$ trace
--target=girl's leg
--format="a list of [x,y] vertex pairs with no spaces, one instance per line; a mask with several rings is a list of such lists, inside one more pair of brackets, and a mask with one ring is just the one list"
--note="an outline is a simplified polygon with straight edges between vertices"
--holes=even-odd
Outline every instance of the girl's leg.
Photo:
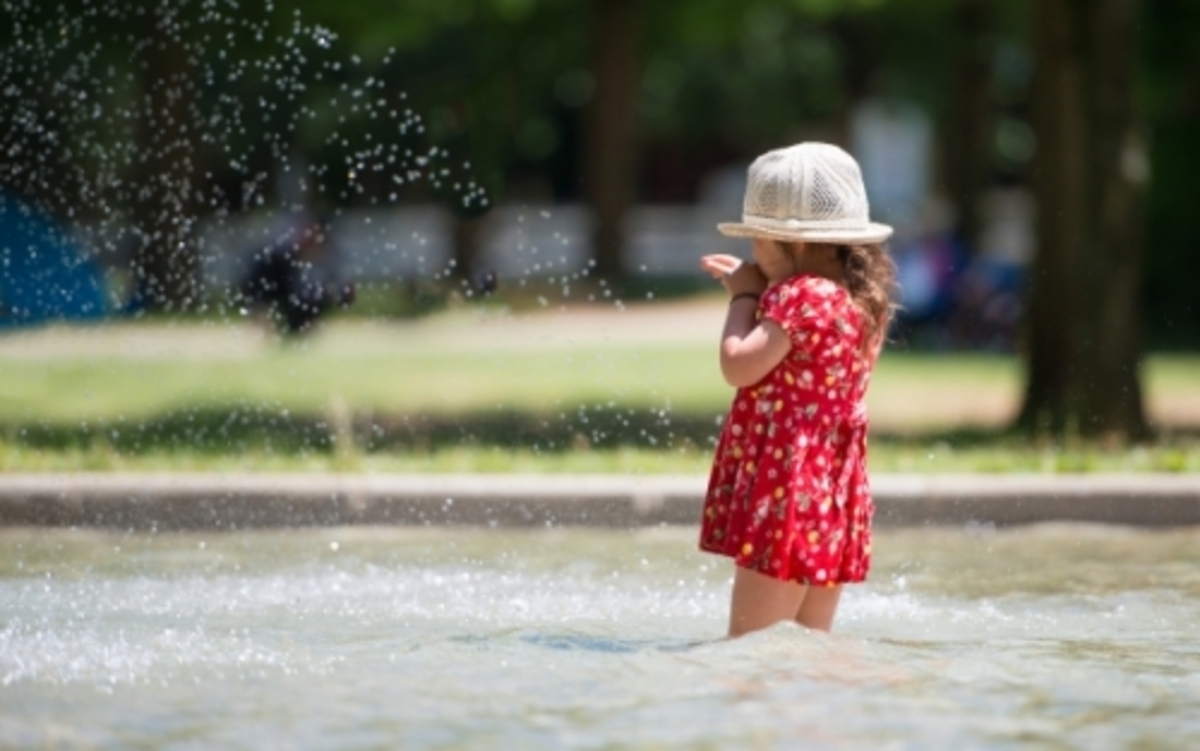
[[841,585],[830,587],[809,587],[800,604],[794,613],[794,617],[797,623],[808,628],[826,631],[830,631],[836,612],[842,589]]
[[805,597],[806,587],[794,582],[782,581],[736,565],[730,608],[729,637],[737,637],[753,631],[765,628],[781,621],[799,619],[798,615]]

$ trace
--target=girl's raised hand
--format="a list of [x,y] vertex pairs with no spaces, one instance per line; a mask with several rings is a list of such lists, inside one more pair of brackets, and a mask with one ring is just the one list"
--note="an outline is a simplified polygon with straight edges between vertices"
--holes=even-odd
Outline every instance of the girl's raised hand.
[[731,295],[746,293],[759,294],[767,287],[767,280],[756,264],[744,261],[734,256],[723,254],[704,255],[700,260],[701,267],[721,283]]
[[739,266],[743,263],[742,259],[726,254],[709,254],[701,257],[700,262],[702,269],[710,273],[714,279],[720,281],[724,277],[730,274]]

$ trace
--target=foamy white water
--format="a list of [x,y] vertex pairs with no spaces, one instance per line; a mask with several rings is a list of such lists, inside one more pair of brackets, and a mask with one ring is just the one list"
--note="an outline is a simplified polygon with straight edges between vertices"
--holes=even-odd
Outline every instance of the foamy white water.
[[832,637],[784,625],[735,642],[722,641],[730,571],[726,562],[694,552],[694,530],[532,532],[377,528],[219,534],[125,535],[75,531],[9,530],[0,537],[0,742],[4,746],[138,747],[681,748],[1005,748],[1190,747],[1200,736],[1200,650],[1193,637],[1200,610],[1200,530],[1153,532],[1061,525],[999,532],[883,530],[871,583],[849,589]]

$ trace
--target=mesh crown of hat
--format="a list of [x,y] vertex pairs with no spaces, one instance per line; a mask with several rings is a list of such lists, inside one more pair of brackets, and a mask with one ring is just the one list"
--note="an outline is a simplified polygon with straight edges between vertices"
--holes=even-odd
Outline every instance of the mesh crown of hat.
[[769,152],[759,157],[750,167],[743,209],[745,216],[811,228],[853,228],[866,226],[869,222],[869,209],[860,169],[852,156],[834,145],[817,143],[803,143],[798,145]]

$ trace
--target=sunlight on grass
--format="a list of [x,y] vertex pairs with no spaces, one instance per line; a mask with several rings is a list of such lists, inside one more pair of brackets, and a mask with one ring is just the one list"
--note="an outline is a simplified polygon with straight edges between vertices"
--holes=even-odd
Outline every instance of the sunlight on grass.
[[[727,406],[733,391],[721,380],[711,344],[673,345],[658,343],[559,346],[511,351],[389,346],[385,331],[373,340],[331,353],[321,346],[268,346],[248,356],[199,360],[128,357],[105,355],[40,359],[0,358],[0,376],[6,384],[0,399],[0,420],[135,420],[167,410],[233,404],[309,412],[325,410],[334,399],[341,399],[353,412],[463,412],[501,407],[547,411],[560,405],[598,404],[719,411]],[[951,424],[972,416],[998,422],[1015,402],[1017,377],[1015,363],[1005,358],[964,355],[936,357],[888,354],[880,363],[870,397],[879,421],[899,420],[907,424]]]
[[[500,408],[546,411],[583,404],[720,412],[728,405],[733,391],[719,378],[711,347],[646,345],[519,352],[360,351],[330,358],[321,349],[275,348],[247,358],[196,362],[105,357],[40,361],[0,360],[0,375],[6,386],[0,398],[0,420],[136,420],[168,410],[234,405],[303,412],[322,412],[338,399],[354,412],[404,413],[422,411],[454,414]],[[874,425],[892,430],[921,429],[967,424],[1000,426],[1012,418],[1019,400],[1020,368],[1014,358],[965,354],[941,355],[889,353],[880,361],[868,396]],[[1200,357],[1151,358],[1147,371],[1147,389],[1156,411],[1170,417],[1173,404],[1185,403],[1189,414],[1200,399]]]
[[425,411],[458,412],[504,406],[514,408],[547,408],[552,404],[620,402],[632,406],[680,406],[693,409],[727,400],[729,393],[711,365],[711,351],[646,347],[615,347],[603,352],[588,351],[508,353],[378,352],[332,359],[312,350],[273,350],[249,359],[207,362],[154,361],[144,362],[114,358],[45,362],[6,361],[0,367],[7,388],[0,400],[0,419],[36,417],[55,421],[123,417],[133,419],[175,407],[233,403],[262,404],[284,409],[309,411],[325,409],[334,397],[342,398],[353,411]]
[[[710,307],[694,306],[663,314],[580,316],[479,317],[459,312],[413,324],[343,322],[312,339],[284,346],[247,327],[146,324],[79,330],[42,330],[0,340],[0,468],[4,471],[144,470],[153,471],[582,472],[705,472],[716,427],[733,394],[718,373]],[[1094,446],[1036,446],[997,431],[1011,419],[1020,398],[1020,363],[1011,355],[921,354],[888,351],[880,361],[870,392],[873,436],[871,467],[877,471],[930,472],[1199,471],[1198,440],[1185,432],[1146,447],[1110,452]],[[1187,427],[1200,412],[1200,355],[1149,357],[1144,376],[1152,413]]]

